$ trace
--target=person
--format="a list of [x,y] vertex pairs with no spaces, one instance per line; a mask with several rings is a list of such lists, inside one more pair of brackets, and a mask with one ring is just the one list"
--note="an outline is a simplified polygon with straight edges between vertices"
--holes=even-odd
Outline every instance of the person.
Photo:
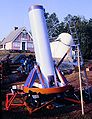
[[20,61],[21,67],[20,65],[19,69],[21,72],[21,73],[25,72],[26,68],[26,62],[25,58],[22,58]]
[[28,58],[27,56],[26,62],[27,60],[26,65],[26,73],[28,73],[33,69],[34,65],[33,58],[29,56]]

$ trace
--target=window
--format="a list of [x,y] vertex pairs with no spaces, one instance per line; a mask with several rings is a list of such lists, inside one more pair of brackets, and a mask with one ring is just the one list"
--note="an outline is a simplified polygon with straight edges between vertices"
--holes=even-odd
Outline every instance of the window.
[[27,38],[27,32],[24,30],[22,33],[22,38]]
[[0,48],[3,48],[3,45],[0,45]]
[[13,47],[20,47],[20,42],[14,42],[13,45]]

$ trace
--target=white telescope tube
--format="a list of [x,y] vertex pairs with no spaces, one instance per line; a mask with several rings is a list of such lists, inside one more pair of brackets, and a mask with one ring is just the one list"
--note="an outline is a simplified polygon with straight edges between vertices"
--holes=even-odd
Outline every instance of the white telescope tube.
[[51,87],[50,84],[50,82],[53,82],[53,79],[55,84],[54,71],[54,66],[52,57],[51,52],[49,40],[48,36],[46,23],[44,15],[44,10],[43,6],[39,5],[33,5],[35,6],[31,6],[29,9],[29,15],[31,30],[33,38],[34,47],[35,51],[36,59],[37,64],[39,65],[47,87]]

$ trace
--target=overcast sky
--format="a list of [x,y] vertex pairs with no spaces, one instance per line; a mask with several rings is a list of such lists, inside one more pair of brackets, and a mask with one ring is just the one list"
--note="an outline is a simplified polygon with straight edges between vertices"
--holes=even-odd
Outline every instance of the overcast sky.
[[63,18],[67,16],[67,14],[76,15],[84,16],[87,19],[92,18],[92,0],[0,0],[0,40],[1,40],[5,37],[12,31],[15,26],[21,27],[25,26],[29,32],[29,30],[30,30],[28,14],[28,9],[31,5],[38,4],[43,5],[44,9],[45,7],[46,12],[49,12],[50,14],[54,12],[56,13],[58,18],[59,18],[60,21],[62,21],[65,19]]

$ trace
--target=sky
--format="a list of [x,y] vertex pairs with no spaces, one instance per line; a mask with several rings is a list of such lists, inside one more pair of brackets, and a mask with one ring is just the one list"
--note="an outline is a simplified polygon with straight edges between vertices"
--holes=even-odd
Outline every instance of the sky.
[[8,37],[6,36],[10,34],[9,33],[13,30],[15,26],[21,27],[25,26],[26,27],[28,31],[30,31],[30,27],[28,14],[28,10],[31,5],[39,4],[44,6],[43,7],[45,8],[45,11],[50,13],[51,15],[54,11],[59,19],[59,21],[63,21],[65,17],[69,14],[74,15],[78,15],[83,16],[87,19],[88,19],[92,18],[92,0],[0,0],[0,42],[3,38]]

